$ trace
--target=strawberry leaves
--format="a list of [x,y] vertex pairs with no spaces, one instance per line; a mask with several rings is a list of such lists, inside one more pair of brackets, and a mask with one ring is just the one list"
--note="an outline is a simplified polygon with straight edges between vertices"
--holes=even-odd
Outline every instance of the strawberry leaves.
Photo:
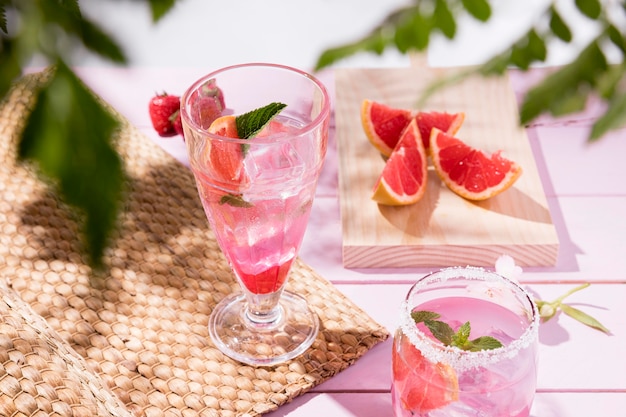
[[502,343],[494,337],[488,336],[482,336],[474,339],[470,339],[471,327],[469,321],[461,325],[455,332],[449,324],[439,320],[440,314],[434,312],[421,310],[412,312],[411,316],[416,323],[424,323],[434,337],[446,346],[456,347],[462,350],[474,352],[484,350],[490,350],[502,347]]

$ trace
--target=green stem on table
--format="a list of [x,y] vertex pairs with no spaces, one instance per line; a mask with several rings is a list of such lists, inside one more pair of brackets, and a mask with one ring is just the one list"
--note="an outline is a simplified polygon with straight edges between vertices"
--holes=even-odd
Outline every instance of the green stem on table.
[[610,330],[603,325],[596,319],[584,312],[571,306],[562,302],[571,295],[590,286],[590,283],[585,283],[570,290],[561,296],[550,302],[539,300],[535,300],[539,311],[542,322],[546,322],[556,315],[559,309],[565,314],[585,325],[610,335]]

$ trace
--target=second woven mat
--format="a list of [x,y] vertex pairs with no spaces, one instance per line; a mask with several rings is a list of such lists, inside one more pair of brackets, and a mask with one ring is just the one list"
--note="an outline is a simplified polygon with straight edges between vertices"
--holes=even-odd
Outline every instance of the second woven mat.
[[[206,328],[213,305],[239,288],[208,226],[190,171],[124,120],[117,146],[126,168],[129,192],[121,218],[122,226],[116,241],[105,255],[106,272],[97,275],[89,268],[82,255],[77,223],[69,210],[40,182],[32,169],[16,162],[16,147],[36,89],[44,81],[45,73],[24,76],[0,106],[0,274],[31,308],[45,319],[48,324],[108,387],[135,416],[254,416],[273,410],[346,368],[376,344],[388,338],[388,332],[325,280],[299,260],[294,266],[287,289],[304,296],[320,317],[321,331],[313,346],[297,359],[275,367],[251,367],[229,359],[212,345]],[[0,368],[0,384],[7,373]],[[36,392],[23,394],[37,397]]]

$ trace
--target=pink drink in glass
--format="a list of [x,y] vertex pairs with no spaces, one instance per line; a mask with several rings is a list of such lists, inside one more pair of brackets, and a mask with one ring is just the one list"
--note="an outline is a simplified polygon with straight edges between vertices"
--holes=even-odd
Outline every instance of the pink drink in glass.
[[[235,274],[242,290],[226,296],[213,309],[208,326],[211,340],[227,356],[251,365],[272,365],[286,361],[300,355],[313,343],[319,330],[319,320],[304,298],[285,289],[291,267],[298,254],[310,213],[317,183],[326,152],[330,111],[330,100],[325,88],[317,79],[299,70],[280,65],[259,63],[233,66],[216,71],[200,79],[190,87],[181,100],[181,114],[191,169],[194,174],[200,198],[216,240]],[[261,132],[240,140],[237,127],[232,135],[233,124],[226,123],[224,129],[214,128],[204,118],[208,113],[202,111],[203,94],[213,94],[215,87],[223,91],[225,108],[221,114],[237,117],[276,102],[286,105]]]
[[[228,258],[235,272],[247,290],[255,294],[268,294],[280,290],[285,282],[291,266],[299,250],[307,225],[311,207],[314,198],[316,175],[305,177],[299,173],[290,180],[288,171],[293,169],[295,159],[299,158],[288,143],[283,146],[274,146],[268,151],[256,152],[252,158],[252,151],[256,151],[255,138],[247,139],[248,157],[243,161],[246,177],[242,196],[243,206],[238,201],[224,202],[224,188],[202,172],[198,174],[201,200],[212,225],[221,248]],[[297,122],[278,116],[267,129],[259,134],[259,139],[273,134],[277,139],[297,133]]]
[[[416,283],[409,293],[402,307],[402,323],[395,335],[392,360],[393,365],[392,400],[395,416],[463,417],[468,416],[495,417],[528,417],[536,389],[536,373],[538,321],[539,315],[530,297],[522,288],[503,277],[481,269],[480,268],[448,268],[425,277]],[[416,324],[410,314],[416,311],[430,311],[441,315],[437,320],[447,323],[456,331],[464,322],[471,322],[470,340],[486,335],[501,341],[503,347],[490,350],[466,351],[445,345],[434,337],[429,328],[422,323]]]

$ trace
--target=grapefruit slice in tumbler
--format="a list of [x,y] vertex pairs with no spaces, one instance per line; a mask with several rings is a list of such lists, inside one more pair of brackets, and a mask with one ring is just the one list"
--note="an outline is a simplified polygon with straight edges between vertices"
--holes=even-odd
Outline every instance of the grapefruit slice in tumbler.
[[414,117],[412,110],[395,108],[389,106],[372,100],[365,99],[362,103],[361,108],[361,118],[362,126],[368,139],[384,156],[388,157],[395,147],[402,133]]
[[436,409],[441,408],[458,399],[459,390],[458,379],[454,370],[449,365],[442,363],[431,363],[415,348],[407,337],[402,334],[399,347],[392,349],[392,364],[394,384],[399,392],[399,398],[404,409],[409,410],[413,414],[422,415]]
[[454,113],[431,111],[419,111],[416,116],[417,121],[425,148],[427,151],[429,149],[431,130],[435,128],[454,136],[458,131],[463,123],[465,118],[465,112]]
[[515,162],[501,156],[501,151],[488,155],[481,150],[469,146],[454,136],[435,128],[432,131],[430,139],[430,155],[437,173],[444,183],[455,193],[469,200],[484,200],[494,196],[506,190],[518,179],[522,172],[522,168]]
[[387,160],[382,172],[374,188],[372,198],[380,204],[391,205],[406,205],[416,203],[425,193],[427,181],[427,158],[416,120],[412,119],[400,137],[399,141]]

